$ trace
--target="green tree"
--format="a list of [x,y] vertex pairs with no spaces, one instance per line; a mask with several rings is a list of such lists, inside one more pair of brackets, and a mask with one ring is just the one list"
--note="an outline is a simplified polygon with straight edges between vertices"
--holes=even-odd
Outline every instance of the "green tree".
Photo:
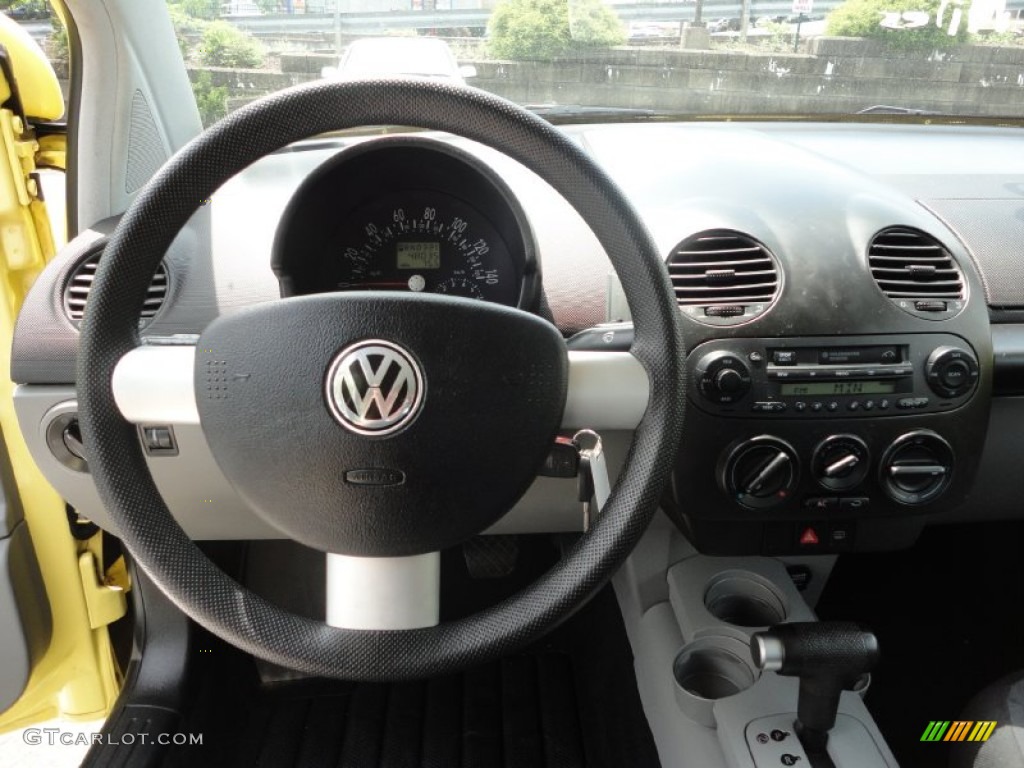
[[209,66],[217,66],[247,68],[259,67],[263,62],[264,54],[262,46],[259,42],[244,32],[226,22],[216,21],[208,24],[203,31],[200,48],[200,58],[202,63]]
[[186,14],[194,18],[211,20],[219,18],[220,12],[221,0],[176,0],[173,4],[178,6]]
[[198,41],[209,22],[191,16],[184,12],[180,5],[169,5],[169,13],[183,59],[187,62],[191,55],[194,45]]
[[211,73],[207,71],[198,71],[192,81],[192,87],[198,109],[204,126],[209,126],[227,114],[228,89],[224,87],[218,87],[213,84]]
[[49,7],[46,0],[0,0],[0,11],[20,10],[26,12],[29,18],[43,18],[49,15]]
[[[942,0],[846,0],[828,15],[827,34],[835,36],[861,37],[883,41],[894,49],[913,50],[946,48],[965,42],[968,38],[967,27],[968,1],[961,5],[947,4],[942,17],[938,16]],[[948,30],[955,9],[962,12],[961,23],[951,36]],[[927,16],[927,22],[922,26],[917,25]],[[936,23],[937,19],[943,23],[940,28]],[[901,28],[892,28],[896,24]]]
[[500,0],[491,15],[489,53],[498,58],[536,60],[547,60],[582,50],[609,47],[625,42],[625,33],[622,25],[614,11],[600,0]]

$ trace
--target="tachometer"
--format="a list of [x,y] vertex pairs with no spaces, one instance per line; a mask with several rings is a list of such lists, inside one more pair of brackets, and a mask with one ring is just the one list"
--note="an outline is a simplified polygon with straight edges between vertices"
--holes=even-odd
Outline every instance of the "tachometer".
[[336,290],[400,290],[441,293],[485,300],[514,306],[519,298],[520,276],[507,246],[494,225],[482,214],[464,201],[442,192],[422,190],[392,192],[354,211],[341,226],[334,241],[335,251],[327,257]]

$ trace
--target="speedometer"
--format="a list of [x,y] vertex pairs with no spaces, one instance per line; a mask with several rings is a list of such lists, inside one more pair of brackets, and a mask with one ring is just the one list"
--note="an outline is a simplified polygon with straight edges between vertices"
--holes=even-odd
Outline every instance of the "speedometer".
[[423,136],[397,136],[361,141],[334,154],[301,184],[286,207],[273,247],[272,267],[279,278],[282,297],[329,292],[398,291],[420,294],[440,294],[495,303],[535,312],[540,310],[540,273],[530,225],[512,190],[492,168],[463,149]]
[[391,290],[442,293],[511,305],[518,302],[520,277],[507,245],[493,224],[471,205],[447,193],[429,190],[403,191],[387,194],[354,211],[339,228],[328,259],[334,290]]

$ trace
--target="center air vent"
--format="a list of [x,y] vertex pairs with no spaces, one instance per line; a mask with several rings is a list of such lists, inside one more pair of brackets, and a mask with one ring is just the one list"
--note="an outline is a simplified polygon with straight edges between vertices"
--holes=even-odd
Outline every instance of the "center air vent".
[[781,276],[775,257],[765,246],[748,235],[730,230],[710,230],[689,237],[675,248],[668,262],[669,271],[677,302],[683,312],[694,319],[711,325],[731,325],[751,320],[766,312],[777,298],[781,285]]
[[929,319],[945,319],[957,313],[963,307],[965,296],[964,281],[959,267],[948,250],[933,237],[918,230],[905,227],[896,227],[882,230],[873,238],[868,251],[871,273],[879,287],[895,305],[912,314]]
[[[65,311],[69,319],[77,325],[81,321],[102,253],[101,249],[88,255],[74,270],[65,288],[63,300]],[[140,319],[140,326],[148,323],[162,307],[168,291],[168,273],[162,261],[148,289]]]

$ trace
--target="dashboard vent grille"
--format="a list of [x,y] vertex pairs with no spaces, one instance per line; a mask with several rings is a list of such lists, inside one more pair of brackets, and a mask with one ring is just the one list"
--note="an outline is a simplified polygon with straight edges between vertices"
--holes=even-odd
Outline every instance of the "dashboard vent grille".
[[[75,268],[66,286],[63,299],[65,311],[70,320],[76,324],[82,320],[87,300],[89,296],[102,253],[101,249],[89,255]],[[144,325],[156,315],[165,301],[169,286],[168,273],[162,261],[148,289],[140,319],[140,325]]]
[[883,293],[901,308],[911,313],[936,319],[943,319],[962,307],[965,294],[963,275],[952,255],[942,243],[924,232],[906,227],[894,227],[883,230],[874,236],[867,252],[872,276]]
[[775,258],[765,246],[747,234],[729,230],[712,230],[699,233],[686,239],[674,249],[668,263],[669,272],[678,305],[687,314],[702,321],[720,325],[748,320],[766,311],[779,294],[781,277]]

